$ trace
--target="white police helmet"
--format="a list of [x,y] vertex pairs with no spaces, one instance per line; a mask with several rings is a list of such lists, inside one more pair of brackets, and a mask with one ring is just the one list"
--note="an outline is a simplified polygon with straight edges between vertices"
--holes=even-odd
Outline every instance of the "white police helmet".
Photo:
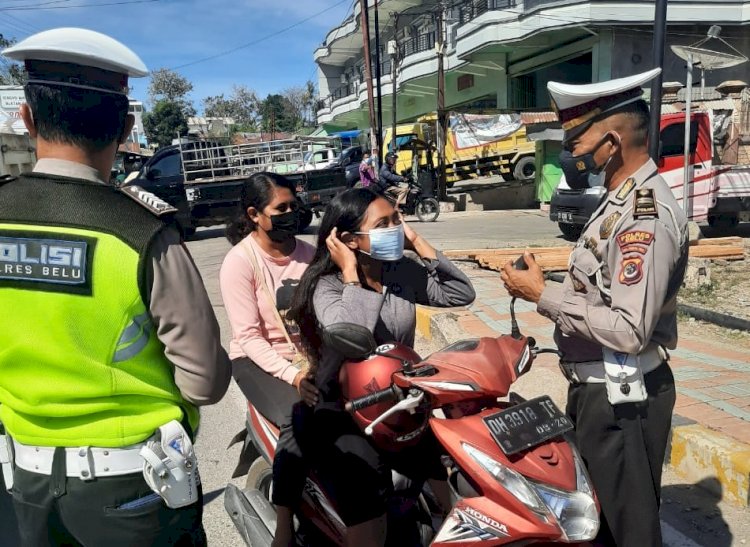
[[115,39],[94,31],[78,28],[58,28],[37,33],[6,49],[2,53],[7,57],[25,63],[29,83],[69,86],[105,92],[126,93],[128,77],[142,77],[148,75],[148,70],[142,60],[130,49]]

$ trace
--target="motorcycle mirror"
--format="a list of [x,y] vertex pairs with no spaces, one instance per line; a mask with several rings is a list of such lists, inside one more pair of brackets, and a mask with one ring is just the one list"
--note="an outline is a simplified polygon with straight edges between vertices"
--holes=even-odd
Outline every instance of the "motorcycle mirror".
[[372,333],[366,328],[360,325],[349,323],[336,323],[325,328],[322,332],[322,340],[348,359],[361,359],[373,353],[377,346],[377,344]]

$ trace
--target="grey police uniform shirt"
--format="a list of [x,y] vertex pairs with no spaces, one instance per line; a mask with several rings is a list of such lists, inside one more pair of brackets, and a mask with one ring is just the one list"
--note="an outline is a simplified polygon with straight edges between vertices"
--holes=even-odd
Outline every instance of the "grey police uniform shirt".
[[[185,400],[197,405],[212,404],[218,402],[226,392],[231,378],[231,363],[220,342],[220,329],[201,277],[191,257],[184,247],[176,230],[165,230],[156,236],[150,250],[151,259],[147,274],[150,282],[146,284],[150,289],[149,308],[156,330],[157,337],[165,345],[165,355],[175,365],[174,374],[175,382]],[[39,159],[33,172],[100,182],[104,184],[96,170],[89,166],[70,161],[54,159]]]
[[606,196],[585,227],[571,255],[568,274],[562,284],[548,283],[538,304],[538,312],[555,322],[555,340],[566,362],[602,361],[602,347],[629,354],[640,353],[657,345],[674,350],[677,342],[677,294],[683,279],[688,257],[688,234],[686,217],[667,184],[657,173],[657,165],[650,159],[635,174]]

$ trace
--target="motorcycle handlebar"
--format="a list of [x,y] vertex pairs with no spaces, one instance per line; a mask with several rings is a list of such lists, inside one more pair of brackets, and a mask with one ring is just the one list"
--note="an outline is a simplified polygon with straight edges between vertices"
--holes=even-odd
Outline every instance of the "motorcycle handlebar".
[[346,411],[351,412],[357,411],[370,406],[383,402],[396,399],[396,393],[392,386],[384,389],[374,392],[365,396],[353,399],[345,404]]

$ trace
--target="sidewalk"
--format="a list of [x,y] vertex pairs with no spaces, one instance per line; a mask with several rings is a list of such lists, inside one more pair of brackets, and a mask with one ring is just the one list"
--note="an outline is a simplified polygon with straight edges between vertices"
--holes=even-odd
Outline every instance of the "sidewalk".
[[[718,493],[729,501],[748,507],[750,485],[750,351],[728,348],[719,341],[693,337],[681,334],[678,348],[671,352],[671,364],[676,381],[677,395],[671,440],[666,462],[685,478],[698,482],[708,477],[718,478],[722,491]],[[459,263],[468,271],[477,293],[476,302],[467,309],[449,311],[424,308],[418,312],[420,334],[447,343],[463,337],[493,336],[510,332],[509,297],[504,289],[498,273],[481,269],[470,263]],[[527,376],[543,381],[529,382],[525,376],[514,388],[526,397],[548,393],[563,409],[567,383],[559,372],[556,361],[551,355],[542,355]],[[535,305],[517,300],[516,317],[522,333],[535,338],[540,347],[552,347],[553,324],[535,312]],[[540,391],[530,394],[525,388]]]

